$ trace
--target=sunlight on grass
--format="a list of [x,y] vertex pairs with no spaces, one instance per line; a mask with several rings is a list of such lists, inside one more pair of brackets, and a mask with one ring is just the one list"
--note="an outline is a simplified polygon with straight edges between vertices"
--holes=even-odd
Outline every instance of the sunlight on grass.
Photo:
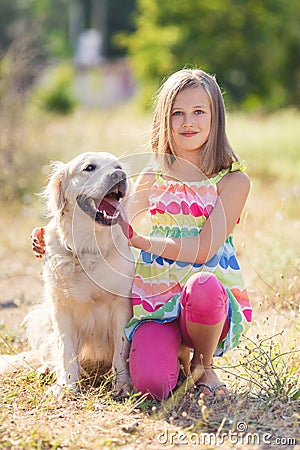
[[285,110],[273,114],[269,116],[236,114],[229,115],[228,120],[228,126],[231,143],[242,158],[246,159],[249,171],[251,175],[259,178],[263,182],[274,182],[274,180],[282,180],[292,183],[298,183],[299,188],[300,167],[299,148],[299,136],[300,114],[298,111],[290,110]]

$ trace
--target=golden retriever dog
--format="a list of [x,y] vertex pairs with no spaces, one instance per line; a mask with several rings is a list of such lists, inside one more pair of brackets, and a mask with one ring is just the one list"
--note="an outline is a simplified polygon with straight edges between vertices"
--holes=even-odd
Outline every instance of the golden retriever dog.
[[82,153],[67,163],[57,162],[53,164],[53,171],[45,191],[49,213],[51,220],[46,227],[45,233],[46,251],[43,273],[45,292],[43,301],[29,312],[24,322],[32,351],[13,356],[0,358],[0,373],[29,365],[35,367],[40,364],[54,372],[57,380],[51,391],[58,395],[68,388],[77,390],[81,367],[101,362],[112,367],[114,374],[114,388],[116,393],[121,395],[129,389],[128,359],[129,345],[124,333],[124,326],[131,316],[130,292],[134,268],[134,260],[126,238],[121,229],[120,205],[128,195],[129,183],[128,178],[118,159],[109,153],[99,152]]

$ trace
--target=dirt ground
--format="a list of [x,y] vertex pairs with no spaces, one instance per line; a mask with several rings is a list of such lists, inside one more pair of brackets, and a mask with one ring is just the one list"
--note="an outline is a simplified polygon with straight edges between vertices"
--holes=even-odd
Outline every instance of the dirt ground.
[[17,332],[21,330],[20,326],[23,319],[30,306],[39,300],[42,294],[42,281],[41,276],[42,262],[31,255],[29,248],[28,253],[21,253],[14,255],[7,254],[0,259],[0,326],[5,326],[7,331]]

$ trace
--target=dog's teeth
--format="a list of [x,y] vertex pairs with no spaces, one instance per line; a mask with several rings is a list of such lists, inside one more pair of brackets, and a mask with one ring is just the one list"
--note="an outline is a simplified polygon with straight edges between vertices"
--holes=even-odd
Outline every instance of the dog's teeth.
[[105,210],[104,209],[102,213],[104,218],[106,219],[107,218],[107,214]]

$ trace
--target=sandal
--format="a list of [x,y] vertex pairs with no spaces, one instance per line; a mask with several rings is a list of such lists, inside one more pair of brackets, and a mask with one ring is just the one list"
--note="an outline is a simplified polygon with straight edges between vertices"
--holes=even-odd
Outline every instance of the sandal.
[[[200,388],[200,392],[201,392],[207,397],[211,397],[223,399],[231,396],[231,393],[220,395],[217,394],[217,391],[222,388],[228,390],[225,383],[224,382],[220,382],[217,377],[216,384],[213,384],[213,385],[203,381],[199,381],[202,379],[200,378],[196,383],[196,387]],[[206,371],[212,370],[214,369],[213,364],[210,364],[203,367],[205,372]],[[210,393],[205,395],[205,392],[203,392],[203,388],[201,391],[201,387],[207,389]]]
[[212,386],[204,382],[198,382],[197,384],[196,382],[196,387],[199,388],[203,387],[207,389],[211,394],[212,395],[205,395],[205,394],[200,388],[201,393],[202,393],[207,397],[223,398],[227,398],[231,396],[231,394],[230,393],[223,395],[216,395],[216,391],[221,388],[225,387],[227,390],[226,384],[222,382],[215,384],[217,385]]

